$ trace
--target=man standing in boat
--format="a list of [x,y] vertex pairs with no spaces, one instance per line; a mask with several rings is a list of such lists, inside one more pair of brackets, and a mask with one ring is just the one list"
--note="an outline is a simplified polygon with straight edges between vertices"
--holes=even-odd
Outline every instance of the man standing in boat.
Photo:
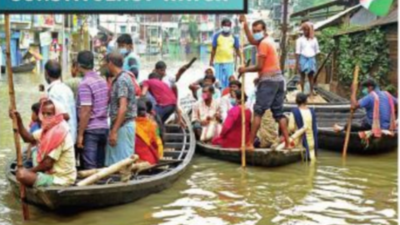
[[53,60],[49,60],[45,65],[45,79],[49,85],[47,88],[47,95],[51,100],[55,100],[61,104],[62,108],[65,118],[68,122],[70,129],[71,136],[75,144],[76,141],[77,133],[77,119],[75,98],[73,93],[70,87],[69,87],[61,81],[62,71],[61,66],[59,62]]
[[92,169],[104,167],[105,153],[109,127],[107,119],[107,111],[109,98],[108,91],[108,87],[106,81],[93,70],[94,66],[94,56],[92,52],[88,51],[81,51],[77,57],[77,61],[80,73],[85,75],[78,88],[78,97],[77,104],[79,111],[79,127],[78,132],[77,147],[82,150],[82,161],[84,169]]
[[285,140],[286,147],[289,147],[289,139],[286,120],[283,114],[283,106],[285,94],[285,81],[280,66],[278,54],[275,47],[274,41],[269,38],[267,34],[265,22],[261,20],[255,21],[252,25],[252,33],[250,30],[245,15],[240,15],[240,22],[244,24],[244,29],[249,42],[253,45],[257,47],[258,55],[257,65],[253,66],[239,68],[239,74],[244,74],[248,72],[258,72],[259,76],[259,80],[256,93],[256,101],[254,105],[254,115],[250,139],[250,143],[248,143],[248,149],[253,150],[254,148],[254,141],[261,124],[261,120],[264,114],[267,110],[271,109],[274,119],[279,122],[279,125]]
[[105,166],[109,166],[127,158],[131,157],[134,152],[135,140],[135,124],[134,119],[136,118],[137,110],[134,84],[129,74],[122,69],[124,60],[123,56],[118,53],[111,53],[106,57],[106,61],[110,74],[113,78],[110,97],[111,97],[110,101],[109,112],[111,121],[111,125],[106,152]]
[[227,18],[222,20],[221,27],[222,25],[222,31],[214,35],[212,41],[212,49],[210,62],[210,66],[214,67],[216,72],[215,75],[221,86],[221,89],[226,89],[229,85],[229,76],[233,76],[231,75],[234,74],[234,70],[235,52],[237,57],[241,60],[240,47],[239,39],[232,34],[232,22]]

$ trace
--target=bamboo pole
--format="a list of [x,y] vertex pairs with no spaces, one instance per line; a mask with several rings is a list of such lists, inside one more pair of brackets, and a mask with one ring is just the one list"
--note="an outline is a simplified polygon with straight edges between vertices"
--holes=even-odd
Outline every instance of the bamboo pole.
[[[348,144],[349,142],[351,130],[352,119],[354,115],[355,110],[352,107],[348,120],[346,134],[345,141],[343,149],[343,158],[345,159],[347,155]],[[356,65],[354,73],[353,82],[352,87],[353,85],[352,96],[355,95],[356,95],[358,87],[359,65]]]
[[[242,126],[242,130],[241,143],[242,141],[241,150],[242,155],[241,153],[242,168],[246,168],[246,136],[245,131],[246,133],[245,108],[245,100],[244,102],[245,96],[245,75],[240,73],[239,77],[239,79],[241,75],[241,104]],[[245,34],[244,33],[244,25],[242,22],[242,28],[240,34],[241,48],[241,62],[242,66],[246,66],[245,60],[244,47]]]
[[[10,37],[11,35],[9,14],[5,14],[5,22],[6,44],[6,64],[8,79],[9,94],[10,102],[10,106],[11,110],[16,110],[16,104],[14,87],[11,61],[10,48]],[[13,113],[12,117],[13,127],[14,142],[16,150],[17,162],[17,169],[19,170],[23,168],[22,154],[19,134],[18,132],[17,119]],[[21,198],[23,216],[24,220],[29,220],[29,209],[25,201],[26,196],[25,195],[25,186],[20,182],[20,200]]]
[[96,173],[83,180],[79,182],[78,182],[77,186],[87,186],[92,184],[108,176],[117,172],[126,167],[131,165],[137,161],[138,160],[138,156],[136,155],[129,158],[125,159],[106,168],[102,169]]

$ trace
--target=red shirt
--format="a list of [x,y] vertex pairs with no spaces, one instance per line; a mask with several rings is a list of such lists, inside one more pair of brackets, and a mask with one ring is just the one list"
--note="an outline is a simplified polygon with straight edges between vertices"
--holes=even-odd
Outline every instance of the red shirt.
[[177,103],[177,99],[173,91],[172,90],[167,84],[160,80],[156,79],[151,79],[143,82],[143,87],[148,87],[149,90],[155,99],[157,103],[157,105],[162,106],[176,105]]

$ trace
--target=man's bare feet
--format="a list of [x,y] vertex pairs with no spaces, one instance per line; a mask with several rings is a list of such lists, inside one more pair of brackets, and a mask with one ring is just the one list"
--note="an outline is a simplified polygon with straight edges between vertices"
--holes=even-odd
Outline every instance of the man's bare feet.
[[344,127],[340,126],[337,124],[336,123],[333,127],[334,132],[338,132],[336,133],[343,131],[344,129]]

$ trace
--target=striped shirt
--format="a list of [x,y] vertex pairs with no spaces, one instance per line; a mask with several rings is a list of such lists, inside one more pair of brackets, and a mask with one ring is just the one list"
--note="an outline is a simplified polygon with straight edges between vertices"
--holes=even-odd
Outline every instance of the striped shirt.
[[102,78],[94,71],[91,71],[86,73],[83,79],[78,88],[78,109],[82,106],[91,106],[92,108],[89,122],[86,130],[103,129],[109,128],[108,123],[108,116],[107,114],[109,98],[108,91],[108,87],[106,81]]

